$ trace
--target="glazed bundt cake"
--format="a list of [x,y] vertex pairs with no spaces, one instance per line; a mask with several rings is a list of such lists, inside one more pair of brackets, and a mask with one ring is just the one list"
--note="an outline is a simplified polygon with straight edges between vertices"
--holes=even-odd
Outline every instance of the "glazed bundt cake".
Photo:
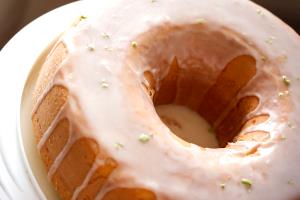
[[[134,200],[160,200],[247,199],[294,200],[300,198],[300,139],[299,135],[300,113],[300,69],[299,64],[300,38],[295,32],[266,10],[246,0],[132,0],[122,1],[117,0],[98,17],[82,16],[77,24],[63,34],[43,64],[34,93],[32,122],[39,152],[48,172],[48,176],[62,199]],[[180,138],[169,129],[156,112],[155,106],[173,104],[184,106],[198,113],[212,126],[219,145],[219,148],[208,148],[197,145]],[[90,7],[98,8],[96,3]]]

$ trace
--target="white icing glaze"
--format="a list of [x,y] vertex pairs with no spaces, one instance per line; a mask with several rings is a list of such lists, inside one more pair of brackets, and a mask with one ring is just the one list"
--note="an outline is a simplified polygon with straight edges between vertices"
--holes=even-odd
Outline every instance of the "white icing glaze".
[[[63,41],[67,45],[69,54],[67,60],[63,62],[60,71],[53,84],[62,84],[69,89],[68,110],[65,114],[84,136],[95,138],[102,149],[118,162],[119,166],[110,177],[106,185],[95,199],[100,199],[110,189],[118,187],[129,187],[146,188],[154,191],[159,199],[183,199],[187,200],[204,199],[290,199],[300,195],[300,175],[299,171],[300,159],[300,138],[296,134],[299,129],[300,98],[299,83],[295,82],[300,73],[299,63],[300,41],[298,36],[271,14],[263,9],[257,14],[257,6],[247,0],[190,0],[182,1],[178,0],[138,1],[116,1],[114,8],[108,8],[106,13],[96,18],[89,18],[65,34]],[[243,145],[249,149],[258,148],[259,156],[244,156],[243,152],[232,149],[206,149],[193,145],[185,147],[172,137],[169,129],[162,123],[157,115],[150,99],[145,93],[140,82],[142,72],[147,69],[147,60],[137,57],[131,62],[127,57],[128,50],[141,33],[164,24],[182,25],[195,23],[199,17],[205,19],[205,24],[216,30],[220,30],[224,27],[240,33],[250,46],[246,46],[240,38],[234,39],[244,47],[221,59],[207,55],[203,49],[195,50],[196,57],[205,57],[207,63],[214,67],[215,73],[219,72],[233,57],[247,53],[256,57],[258,71],[256,77],[268,75],[268,79],[253,79],[239,94],[239,98],[251,93],[259,96],[261,102],[255,113],[269,113],[271,119],[256,128],[271,132],[271,139],[263,143],[249,142],[239,142],[232,145]],[[279,107],[283,105],[277,96],[281,81],[279,76],[271,70],[277,66],[281,74],[287,75],[292,81],[290,88],[291,94],[288,98],[292,107],[285,109],[285,113],[279,113]],[[171,47],[167,50],[164,43],[156,49],[159,55],[161,50],[162,57],[170,62],[176,54],[182,67],[186,67],[184,60],[190,56],[191,49],[187,46],[183,48]],[[50,177],[56,170],[75,138],[70,138],[64,149],[56,159],[49,172]],[[153,138],[146,144],[139,142],[138,138],[141,133],[153,134]],[[253,184],[249,191],[240,183],[243,177],[252,180]],[[95,166],[93,167],[83,183],[75,192],[73,198],[75,198],[88,181]],[[113,145],[117,142],[124,144],[124,149],[117,151]],[[269,62],[261,62],[261,54],[254,49],[258,49],[268,58]],[[101,87],[101,80],[107,80],[108,88]],[[286,137],[286,141],[277,141],[280,133]],[[296,126],[291,129],[286,126],[287,120]],[[283,63],[277,60],[284,55],[288,57]],[[110,39],[100,37],[102,33],[110,34]],[[50,134],[44,134],[41,142],[45,141]],[[226,184],[226,189],[222,191],[220,184]],[[87,47],[91,44],[95,47],[92,51]],[[137,43],[137,50],[142,45],[151,45]],[[266,42],[272,35],[272,43]],[[46,132],[50,132],[53,127],[51,125]],[[180,40],[180,36],[171,36],[176,39]],[[287,183],[292,180],[293,186]],[[90,5],[96,9],[97,5]],[[179,35],[189,32],[183,31]],[[258,84],[256,80],[263,80]],[[86,123],[79,123],[82,119]]]

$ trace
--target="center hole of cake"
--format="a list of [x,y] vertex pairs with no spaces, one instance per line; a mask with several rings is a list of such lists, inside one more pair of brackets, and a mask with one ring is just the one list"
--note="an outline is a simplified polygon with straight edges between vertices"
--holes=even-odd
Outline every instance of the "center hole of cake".
[[[228,30],[218,30],[209,26],[200,26],[193,25],[181,26],[164,25],[164,27],[157,27],[137,39],[138,43],[143,44],[138,48],[133,48],[130,54],[130,62],[137,66],[137,71],[143,69],[142,85],[152,101],[161,119],[177,137],[185,141],[202,147],[213,148],[225,148],[238,141],[245,140],[243,129],[247,124],[251,124],[268,119],[268,115],[264,113],[257,118],[252,119],[260,105],[259,97],[250,85],[257,86],[254,80],[257,76],[257,58],[253,53],[255,49],[243,42],[243,38]],[[247,140],[256,140],[249,134]],[[256,55],[262,54],[259,51]]]
[[[160,76],[149,71],[144,72],[144,76],[146,81],[144,84],[146,91],[152,99],[157,112],[161,119],[170,129],[174,134],[186,142],[193,143],[202,147],[211,148],[224,148],[230,143],[237,141],[239,134],[247,120],[248,114],[254,111],[259,104],[259,98],[254,95],[248,95],[241,98],[237,98],[239,91],[243,89],[256,73],[256,62],[254,58],[246,55],[237,57],[233,59],[218,73],[213,73],[203,74],[203,70],[196,70],[192,67],[182,67],[175,56],[172,62],[166,67],[167,71],[162,71]],[[213,132],[210,126],[214,128]]]
[[215,148],[219,148],[218,142],[212,128],[208,122],[196,112],[187,107],[179,105],[171,104],[162,105],[156,106],[156,111],[158,115],[159,115],[161,119],[175,135],[187,142],[191,143],[196,144],[202,147]]

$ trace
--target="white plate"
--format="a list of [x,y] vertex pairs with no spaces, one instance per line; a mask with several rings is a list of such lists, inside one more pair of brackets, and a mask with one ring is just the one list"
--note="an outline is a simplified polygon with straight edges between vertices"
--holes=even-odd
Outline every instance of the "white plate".
[[[86,12],[88,7],[86,2],[80,1],[64,6],[49,13],[39,18],[27,26],[12,38],[8,44],[4,47],[0,53],[0,99],[0,120],[1,124],[0,129],[0,200],[13,199],[13,200],[26,199],[34,200],[37,199],[52,199],[56,198],[55,194],[47,190],[47,177],[41,174],[45,174],[43,167],[37,167],[40,161],[34,144],[32,134],[30,138],[23,132],[21,132],[21,121],[30,122],[30,113],[21,106],[21,99],[23,104],[29,104],[28,99],[25,98],[32,85],[37,68],[31,72],[31,70],[42,53],[48,46],[56,38],[82,14]],[[31,129],[30,124],[27,123],[24,128]],[[29,78],[25,89],[23,94],[23,91],[28,76]]]

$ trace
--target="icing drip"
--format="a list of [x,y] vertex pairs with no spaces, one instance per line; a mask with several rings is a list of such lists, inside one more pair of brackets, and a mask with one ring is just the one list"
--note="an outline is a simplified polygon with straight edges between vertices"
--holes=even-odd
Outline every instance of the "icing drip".
[[111,176],[109,179],[103,186],[95,198],[95,200],[102,200],[107,193],[112,190],[116,188],[118,188],[119,185],[116,185],[111,182],[112,178]]
[[83,181],[81,185],[76,188],[72,196],[71,200],[75,200],[79,197],[78,196],[82,190],[86,187],[91,179],[92,176],[99,166],[103,165],[106,163],[102,160],[99,159],[101,158],[97,158],[90,169],[88,173]]
[[55,128],[60,120],[63,118],[63,113],[65,110],[65,106],[62,106],[60,110],[55,117],[50,125],[41,138],[37,146],[39,153],[41,150],[41,149],[45,144],[49,138]]
[[55,173],[59,167],[61,163],[69,151],[72,146],[76,141],[78,139],[75,134],[74,132],[73,134],[71,127],[73,126],[70,126],[70,135],[66,144],[64,147],[55,159],[54,161],[50,167],[48,171],[48,176],[49,180],[52,180],[52,178]]
[[[53,86],[53,82],[49,83],[51,84],[46,85],[45,89],[42,91],[41,95],[39,95],[35,103],[34,103],[32,111],[32,115],[37,111],[44,98],[51,89]],[[55,75],[57,73],[56,71]]]

